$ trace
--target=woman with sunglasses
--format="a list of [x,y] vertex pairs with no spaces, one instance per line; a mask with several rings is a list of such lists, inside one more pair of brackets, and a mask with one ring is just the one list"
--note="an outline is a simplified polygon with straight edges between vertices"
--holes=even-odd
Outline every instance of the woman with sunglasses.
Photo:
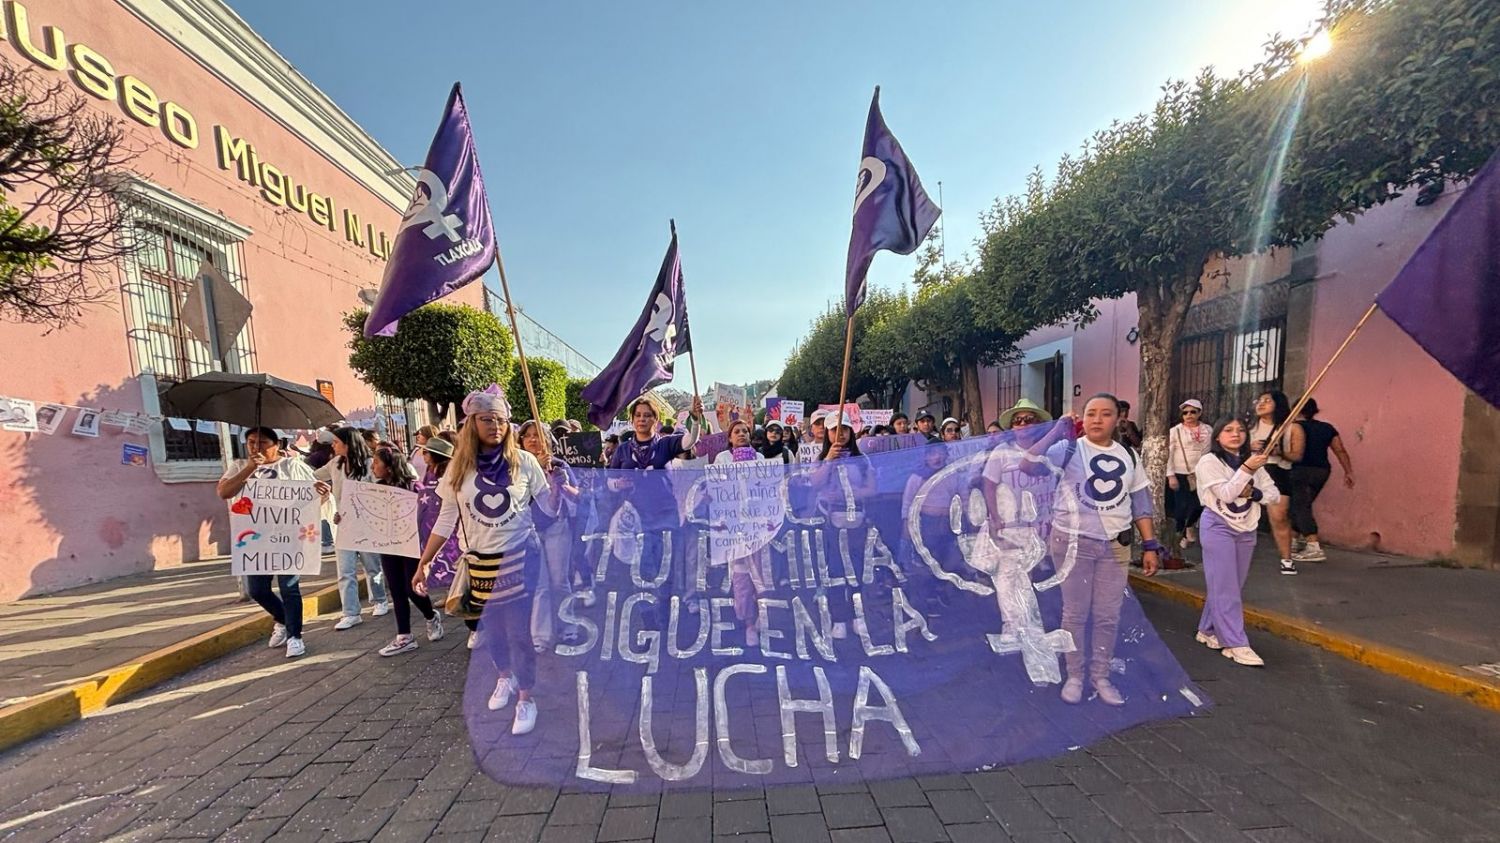
[[764,435],[765,439],[764,446],[759,449],[760,456],[768,460],[778,461],[784,464],[790,464],[794,457],[794,452],[790,450],[785,438],[785,429],[780,421],[772,420],[766,426]]
[[1198,498],[1195,468],[1211,445],[1210,427],[1201,421],[1202,403],[1196,399],[1186,399],[1180,406],[1181,421],[1169,431],[1168,445],[1169,451],[1166,481],[1170,506],[1178,534],[1181,538],[1181,547],[1185,549],[1197,540],[1196,525],[1203,508]]
[[412,587],[417,594],[426,594],[426,578],[432,562],[449,538],[461,527],[470,557],[469,574],[474,602],[484,607],[480,622],[486,647],[500,674],[486,707],[496,712],[516,700],[512,735],[531,733],[537,722],[537,708],[531,694],[536,680],[536,657],[531,634],[532,603],[540,556],[538,535],[533,518],[533,505],[554,516],[559,511],[558,496],[536,458],[522,449],[510,423],[511,409],[502,389],[493,384],[485,390],[471,393],[463,400],[464,421],[455,453],[438,490],[443,506],[424,549]]
[[963,437],[961,424],[954,418],[949,417],[944,419],[939,429],[939,441],[944,443],[961,441]]

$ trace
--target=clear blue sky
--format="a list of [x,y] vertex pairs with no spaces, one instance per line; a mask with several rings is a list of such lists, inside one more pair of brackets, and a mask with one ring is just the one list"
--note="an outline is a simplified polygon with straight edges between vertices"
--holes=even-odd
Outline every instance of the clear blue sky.
[[[1230,71],[1253,63],[1271,32],[1302,36],[1318,14],[1320,0],[1088,0],[1084,2],[763,2],[306,2],[302,0],[231,0],[231,5],[281,53],[404,163],[421,163],[451,82],[463,81],[513,293],[519,306],[601,365],[609,360],[640,309],[668,241],[668,217],[679,223],[701,385],[776,377],[791,346],[825,303],[840,297],[854,181],[865,117],[873,85],[881,84],[883,112],[935,199],[942,180],[949,259],[972,249],[979,212],[1001,195],[1015,192],[1038,163],[1046,169],[1096,129],[1149,108],[1164,80],[1190,76],[1206,64]],[[890,287],[909,283],[914,257],[878,255],[870,283]],[[677,384],[687,385],[687,366],[680,364]]]

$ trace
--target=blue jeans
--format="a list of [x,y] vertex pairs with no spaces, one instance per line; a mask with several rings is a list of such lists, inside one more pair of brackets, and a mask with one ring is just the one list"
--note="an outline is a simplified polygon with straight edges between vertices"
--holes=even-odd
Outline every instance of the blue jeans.
[[[258,603],[276,622],[285,626],[289,637],[300,638],[302,633],[303,603],[298,576],[251,575],[247,577],[247,589],[250,597]],[[272,591],[273,579],[280,590],[280,599]]]
[[383,571],[377,554],[342,549],[337,551],[337,571],[342,611],[344,616],[358,616],[361,611],[357,577],[360,566],[364,568],[368,579],[370,595],[373,602],[387,602],[388,598]]

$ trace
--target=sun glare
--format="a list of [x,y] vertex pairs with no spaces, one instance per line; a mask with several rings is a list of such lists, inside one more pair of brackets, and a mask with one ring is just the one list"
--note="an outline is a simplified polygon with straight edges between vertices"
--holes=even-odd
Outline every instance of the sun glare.
[[1332,39],[1328,31],[1324,30],[1318,32],[1307,41],[1300,54],[1299,59],[1303,62],[1309,62],[1317,60],[1327,55],[1333,48]]

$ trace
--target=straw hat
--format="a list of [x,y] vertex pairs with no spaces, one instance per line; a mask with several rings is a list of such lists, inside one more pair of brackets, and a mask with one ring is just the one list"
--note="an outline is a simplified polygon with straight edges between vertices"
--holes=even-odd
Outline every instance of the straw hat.
[[1011,429],[1014,415],[1020,412],[1029,412],[1037,416],[1041,422],[1052,422],[1052,415],[1028,398],[1020,398],[1013,407],[1000,414],[998,421],[1002,428],[1006,430]]

